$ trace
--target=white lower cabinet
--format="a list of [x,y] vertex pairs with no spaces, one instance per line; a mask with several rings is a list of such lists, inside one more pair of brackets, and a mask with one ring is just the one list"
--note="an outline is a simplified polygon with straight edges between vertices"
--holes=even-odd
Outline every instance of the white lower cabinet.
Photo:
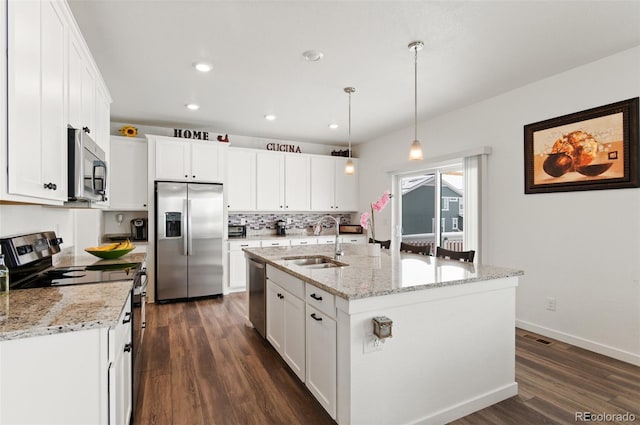
[[109,330],[109,358],[110,362],[109,373],[109,425],[129,424],[132,413],[132,321],[131,295],[128,300],[119,319],[116,327]]
[[231,241],[229,244],[229,281],[226,293],[227,292],[236,292],[246,290],[247,284],[247,278],[246,259],[244,253],[243,248],[256,248],[261,246],[261,241]]
[[353,244],[365,244],[367,243],[367,239],[366,235],[349,235],[347,236],[341,236],[341,241],[342,243]]
[[115,329],[100,328],[10,340],[0,342],[0,370],[2,377],[0,381],[0,424],[20,424],[33,423],[53,425],[82,424],[128,424],[131,417],[132,408],[131,339],[131,297],[129,297]]
[[318,243],[317,238],[313,237],[314,238],[301,238],[291,239],[291,245],[294,246],[315,245]]
[[[266,328],[267,339],[299,378],[304,382],[305,378],[305,326],[304,322],[305,308],[305,303],[299,298],[284,289],[268,277],[267,282],[267,323]],[[299,281],[301,288],[303,283]]]
[[288,246],[291,244],[291,240],[287,239],[270,239],[266,240],[262,240],[262,247],[269,247],[284,246]]
[[337,332],[335,296],[282,271],[267,265],[267,339],[286,362],[330,415],[335,419],[337,408]]
[[334,419],[336,415],[336,391],[337,357],[336,345],[337,333],[336,321],[328,315],[307,304],[306,309],[306,386],[330,415]]

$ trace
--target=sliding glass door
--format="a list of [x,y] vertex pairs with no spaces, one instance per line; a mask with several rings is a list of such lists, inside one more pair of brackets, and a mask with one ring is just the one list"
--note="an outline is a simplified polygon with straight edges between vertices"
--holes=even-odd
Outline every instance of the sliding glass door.
[[464,168],[462,164],[456,164],[431,170],[418,172],[400,176],[399,182],[402,198],[400,203],[401,219],[402,242],[418,245],[430,245],[432,253],[435,253],[435,246],[441,246],[448,249],[463,250],[464,218]]

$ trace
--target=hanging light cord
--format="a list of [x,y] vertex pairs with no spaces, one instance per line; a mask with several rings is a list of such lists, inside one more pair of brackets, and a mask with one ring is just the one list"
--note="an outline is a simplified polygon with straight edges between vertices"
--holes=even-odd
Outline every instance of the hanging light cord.
[[348,131],[349,149],[349,158],[351,158],[351,96],[352,92],[350,89],[349,94],[349,102],[348,121]]
[[414,113],[414,140],[417,140],[417,63],[418,49],[416,45],[414,48],[415,57],[414,55]]

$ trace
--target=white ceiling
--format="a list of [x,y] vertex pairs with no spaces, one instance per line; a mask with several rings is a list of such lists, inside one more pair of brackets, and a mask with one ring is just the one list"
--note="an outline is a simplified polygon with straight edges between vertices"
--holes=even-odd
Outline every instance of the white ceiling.
[[[352,98],[352,141],[356,144],[413,124],[413,53],[406,48],[411,41],[422,40],[426,44],[418,59],[419,116],[421,120],[461,107],[640,44],[640,1],[309,1],[69,0],[72,10],[112,94],[112,120],[170,127],[215,129],[224,133],[342,145],[347,142],[348,96],[342,89],[348,85],[357,88]],[[307,62],[301,53],[310,49],[322,50],[325,58],[319,62]],[[214,71],[200,75],[191,65],[200,59],[214,64]],[[194,113],[183,106],[192,101],[202,106]],[[278,119],[268,123],[263,117],[270,112]],[[327,124],[337,121],[340,129],[330,130]]]

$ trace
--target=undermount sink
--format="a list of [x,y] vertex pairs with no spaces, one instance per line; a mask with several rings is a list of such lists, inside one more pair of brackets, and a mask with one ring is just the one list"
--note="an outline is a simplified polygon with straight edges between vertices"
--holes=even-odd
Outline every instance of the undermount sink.
[[295,257],[286,257],[282,259],[289,261],[292,264],[297,266],[316,269],[338,267],[347,266],[348,264],[337,261],[325,256],[299,256]]

